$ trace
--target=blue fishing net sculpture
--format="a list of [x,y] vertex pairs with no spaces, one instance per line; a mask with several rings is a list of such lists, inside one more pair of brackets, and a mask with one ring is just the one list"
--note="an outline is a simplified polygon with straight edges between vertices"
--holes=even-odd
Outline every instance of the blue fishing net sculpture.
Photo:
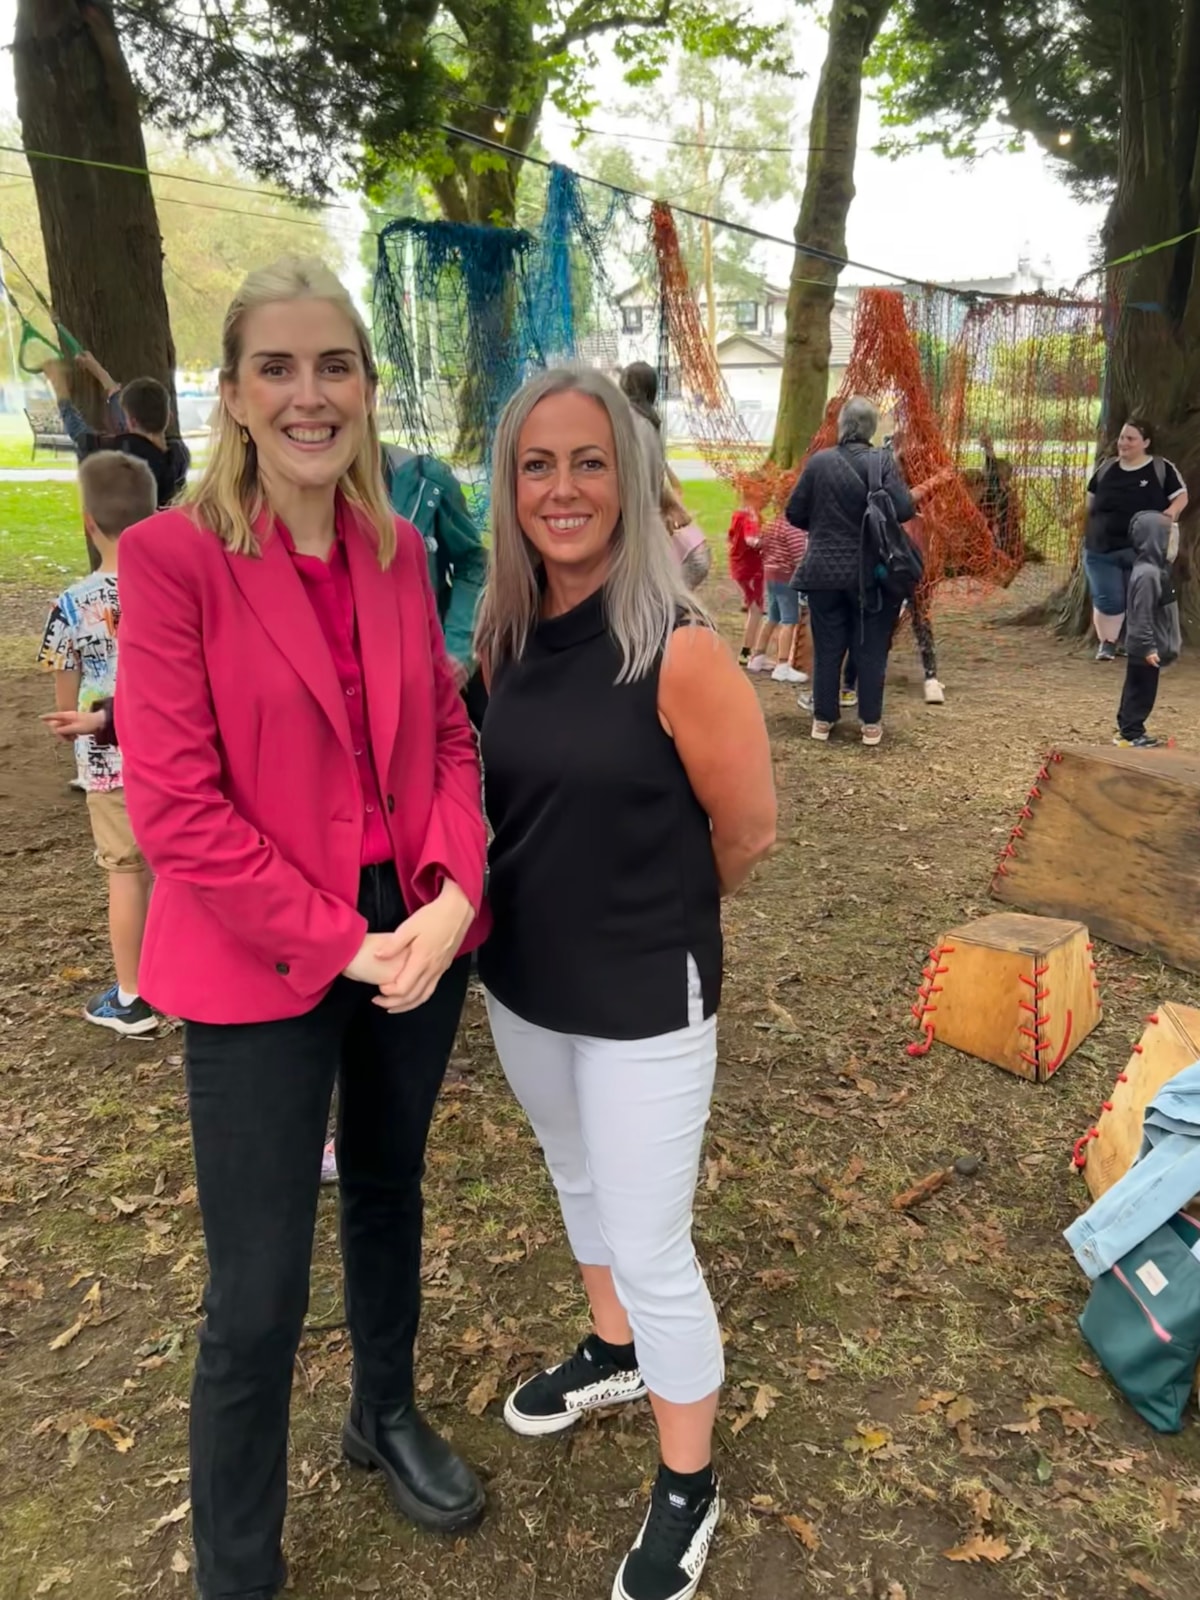
[[580,358],[593,359],[598,335],[617,320],[605,259],[606,244],[624,203],[617,196],[598,217],[588,211],[577,175],[557,165],[552,169],[540,231],[402,218],[388,224],[379,237],[373,296],[376,345],[379,353],[385,428],[411,449],[448,459],[475,487],[475,515],[484,517],[490,450],[499,416],[507,400],[533,370]]

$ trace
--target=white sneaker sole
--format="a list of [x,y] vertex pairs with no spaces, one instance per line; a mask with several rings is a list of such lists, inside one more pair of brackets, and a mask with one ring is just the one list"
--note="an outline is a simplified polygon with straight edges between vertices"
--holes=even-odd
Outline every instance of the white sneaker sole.
[[94,1025],[106,1028],[125,1037],[138,1037],[157,1031],[160,1022],[156,1016],[134,1024],[128,1024],[114,1018],[106,1018],[95,1016],[85,1009],[83,1015],[85,1019]]
[[[693,1600],[699,1589],[711,1549],[711,1538],[700,1569],[685,1587],[676,1591],[670,1596],[668,1600]],[[623,1583],[625,1561],[623,1561],[614,1580],[611,1600],[636,1600],[626,1589]],[[716,1516],[713,1525],[713,1537],[719,1524],[723,1509],[719,1489],[715,1499]]]
[[587,1402],[569,1412],[547,1417],[530,1416],[520,1412],[514,1405],[515,1396],[524,1385],[520,1385],[506,1400],[503,1411],[503,1420],[512,1431],[523,1437],[545,1437],[567,1430],[588,1413],[597,1410],[611,1409],[645,1399],[649,1393],[642,1382],[635,1391],[616,1397],[611,1396]]

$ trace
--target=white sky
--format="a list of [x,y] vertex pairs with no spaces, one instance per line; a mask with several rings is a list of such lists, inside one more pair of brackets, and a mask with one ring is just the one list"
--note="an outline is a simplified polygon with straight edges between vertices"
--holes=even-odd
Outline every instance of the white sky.
[[[998,278],[1014,271],[1020,255],[1028,255],[1037,267],[1049,261],[1053,282],[1069,284],[1092,265],[1104,207],[1077,203],[1055,174],[1057,164],[1031,147],[1021,154],[991,153],[969,167],[928,150],[894,162],[860,148],[855,171],[856,195],[848,223],[848,254],[855,259],[921,279]],[[795,136],[802,160],[809,113],[827,37],[811,16],[803,13],[798,24],[796,62],[808,75],[796,85],[797,109]],[[624,113],[620,71],[610,55],[602,53],[598,98],[603,106],[588,119],[591,126],[649,133],[659,130]],[[570,131],[549,111],[541,134],[554,157],[587,172],[587,141],[575,152]],[[799,197],[763,208],[754,221],[765,231],[790,239]],[[0,52],[0,114],[16,115],[10,52]],[[858,142],[867,147],[879,134],[878,110],[867,93]],[[750,0],[760,21],[795,13],[785,0]],[[763,262],[772,278],[786,277],[792,252],[783,248],[766,253]],[[17,0],[0,0],[0,47],[11,42]],[[655,147],[639,141],[631,147],[652,165]],[[849,268],[847,278],[860,281],[865,275]]]

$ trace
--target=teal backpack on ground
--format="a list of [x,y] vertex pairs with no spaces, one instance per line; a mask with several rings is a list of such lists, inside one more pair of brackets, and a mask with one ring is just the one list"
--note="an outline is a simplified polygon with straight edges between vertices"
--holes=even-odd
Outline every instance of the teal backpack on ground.
[[1200,1239],[1200,1227],[1180,1213],[1159,1228],[1096,1280],[1078,1326],[1124,1397],[1153,1428],[1164,1433],[1181,1430],[1200,1361],[1200,1261],[1191,1251]]

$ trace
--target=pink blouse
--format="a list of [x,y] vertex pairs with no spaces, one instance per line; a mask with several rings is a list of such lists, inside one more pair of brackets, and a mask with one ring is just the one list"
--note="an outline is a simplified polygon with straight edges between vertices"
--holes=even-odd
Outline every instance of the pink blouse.
[[369,738],[369,717],[355,615],[354,597],[346,555],[341,510],[339,506],[334,545],[328,560],[298,552],[286,527],[277,520],[275,526],[290,555],[325,638],[346,702],[364,814],[361,866],[391,862],[394,851],[383,812],[381,788],[375,770]]

